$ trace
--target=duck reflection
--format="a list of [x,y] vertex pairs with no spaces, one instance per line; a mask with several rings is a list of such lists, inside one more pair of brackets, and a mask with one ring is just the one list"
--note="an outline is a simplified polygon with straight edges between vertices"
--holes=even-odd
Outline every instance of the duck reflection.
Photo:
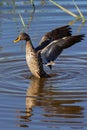
[[32,79],[31,86],[29,86],[28,90],[27,88],[26,99],[26,115],[28,118],[32,116],[32,113],[34,117],[34,112],[32,110],[34,106],[41,106],[44,111],[44,115],[43,112],[41,116],[43,115],[45,118],[45,122],[47,117],[47,123],[49,119],[50,122],[50,118],[56,117],[60,118],[58,117],[65,118],[82,118],[83,116],[83,107],[82,107],[79,105],[76,104],[82,101],[78,98],[75,98],[78,96],[79,98],[78,91],[77,93],[73,92],[62,92],[54,91],[52,86],[46,87],[45,88],[45,84],[46,80],[44,79],[45,80],[38,79],[34,77]]
[[32,109],[35,105],[36,106],[37,99],[39,98],[40,90],[42,90],[42,89],[44,85],[44,83],[46,79],[42,79],[36,78],[32,76],[31,80],[32,80],[30,84],[31,84],[28,88],[26,94],[26,116],[28,117],[32,116]]
[[[52,124],[58,125],[60,123],[65,123],[65,124],[69,123],[70,125],[74,123],[82,123],[82,120],[80,119],[84,118],[83,112],[84,108],[81,106],[80,105],[82,101],[80,99],[82,98],[78,98],[81,96],[80,93],[76,92],[67,92],[62,91],[58,88],[57,87],[57,92],[54,86],[49,85],[48,87],[47,83],[51,80],[50,78],[48,82],[47,79],[38,79],[32,76],[30,86],[28,88],[26,94],[26,109],[25,116],[21,116],[22,122],[26,122],[24,124],[26,123],[33,122],[34,118],[31,117],[40,117],[39,123],[41,122],[46,124],[48,123],[53,126],[54,125]],[[36,107],[34,106],[38,106],[41,111],[43,110],[43,113],[40,113],[38,116],[37,114],[39,113],[35,113],[34,109],[32,109]],[[27,127],[29,127],[29,124],[26,124]],[[19,125],[22,126],[24,127],[24,125]],[[40,119],[42,118],[43,120]],[[53,122],[53,124],[51,123]]]

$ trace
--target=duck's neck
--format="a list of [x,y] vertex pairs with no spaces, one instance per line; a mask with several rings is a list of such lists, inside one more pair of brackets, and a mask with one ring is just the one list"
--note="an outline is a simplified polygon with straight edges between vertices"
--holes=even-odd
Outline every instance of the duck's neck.
[[33,45],[31,41],[32,40],[27,40],[26,43],[26,53],[36,52],[35,51]]

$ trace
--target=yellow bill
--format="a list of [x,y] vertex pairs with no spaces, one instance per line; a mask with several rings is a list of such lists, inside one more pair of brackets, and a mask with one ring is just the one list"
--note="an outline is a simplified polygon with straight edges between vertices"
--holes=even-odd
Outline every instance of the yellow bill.
[[18,38],[14,40],[14,43],[19,42],[21,40],[19,36]]

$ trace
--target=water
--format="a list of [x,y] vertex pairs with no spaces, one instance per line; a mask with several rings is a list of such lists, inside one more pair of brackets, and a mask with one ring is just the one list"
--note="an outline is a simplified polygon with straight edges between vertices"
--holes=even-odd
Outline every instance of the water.
[[[55,129],[64,130],[86,130],[87,128],[87,45],[86,40],[87,42],[87,37],[81,42],[68,49],[64,50],[60,57],[56,60],[56,64],[51,72],[47,67],[47,72],[53,76],[47,79],[37,79],[31,76],[31,74],[26,64],[25,57],[25,46],[24,41],[14,45],[13,41],[21,31],[27,31],[30,35],[35,47],[37,45],[44,33],[54,28],[68,24],[72,20],[74,20],[74,18],[59,9],[50,2],[45,0],[41,0],[35,1],[35,12],[33,7],[30,3],[30,1],[26,0],[23,3],[23,0],[17,0],[16,2],[7,0],[8,1],[2,0],[4,1],[0,1],[0,59],[0,127],[2,130],[27,129],[33,130],[35,129],[42,130],[46,129],[47,130],[57,130]],[[58,3],[77,14],[77,11],[74,6],[72,2],[68,0],[65,1],[67,2],[61,1]],[[86,11],[87,5],[87,0],[82,0],[84,1],[79,0],[78,5],[86,18],[87,19]],[[77,35],[78,30],[81,25],[81,21],[77,21],[72,27],[72,33]],[[82,27],[79,33],[87,34],[87,22]],[[20,19],[18,12],[20,12],[27,27],[23,29],[23,24]]]

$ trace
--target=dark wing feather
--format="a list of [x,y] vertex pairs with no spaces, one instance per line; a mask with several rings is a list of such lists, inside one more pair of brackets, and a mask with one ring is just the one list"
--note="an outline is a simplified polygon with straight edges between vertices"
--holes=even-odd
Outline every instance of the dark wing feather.
[[[41,51],[41,54],[44,58],[43,60],[45,61],[45,64],[51,61],[54,61],[62,51],[63,49],[60,47],[59,47],[57,43],[58,43],[58,40],[57,40],[55,41],[54,41]],[[43,56],[43,55],[44,55],[45,56]]]
[[40,45],[35,48],[36,53],[37,52],[43,49],[50,43],[51,43],[51,39],[50,41],[49,39],[45,41]]
[[55,60],[58,56],[63,50],[64,49],[65,49],[75,44],[76,43],[81,41],[82,40],[83,40],[84,35],[82,34],[83,35],[78,35],[66,37],[58,40],[56,40],[51,43],[41,51],[41,54],[43,58],[44,56],[43,61],[45,61],[45,63],[48,63]]
[[40,45],[46,42],[47,41],[49,41],[49,43],[53,41],[64,37],[71,36],[71,29],[69,25],[65,25],[67,26],[63,26],[55,29],[51,31],[46,33],[42,38],[39,44]]
[[66,37],[63,38],[59,40],[58,45],[60,47],[63,49],[64,49],[68,48],[77,43],[81,41],[81,39],[82,41],[85,36],[84,34],[80,34],[82,35],[77,35]]

